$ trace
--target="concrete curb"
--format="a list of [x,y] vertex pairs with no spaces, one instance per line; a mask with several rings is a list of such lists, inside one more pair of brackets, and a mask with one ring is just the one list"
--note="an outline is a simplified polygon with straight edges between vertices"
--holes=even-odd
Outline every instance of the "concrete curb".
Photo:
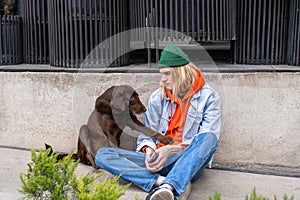
[[[211,169],[207,169],[199,181],[195,182],[192,186],[192,191],[188,200],[207,200],[209,196],[214,194],[215,190],[222,194],[221,195],[222,200],[233,200],[244,199],[247,194],[250,194],[254,186],[257,188],[257,192],[271,199],[275,193],[279,200],[286,194],[290,197],[293,195],[295,200],[300,199],[300,178],[287,177],[249,173],[236,172],[230,171]],[[29,151],[23,150],[4,148],[0,148],[0,155],[2,159],[0,170],[0,200],[14,200],[22,197],[18,191],[21,187],[21,183],[19,177],[21,172],[27,172],[27,163],[31,160]],[[130,200],[134,199],[136,195],[142,200],[147,194],[135,186],[131,186],[129,190],[122,196],[121,200]],[[91,167],[80,164],[77,169],[77,174],[80,175],[88,173],[95,173],[95,170]]]

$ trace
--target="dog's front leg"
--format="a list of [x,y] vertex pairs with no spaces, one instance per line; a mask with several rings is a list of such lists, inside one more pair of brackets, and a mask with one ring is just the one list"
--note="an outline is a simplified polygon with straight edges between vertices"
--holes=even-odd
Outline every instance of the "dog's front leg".
[[134,130],[141,132],[150,137],[156,138],[157,139],[161,142],[165,144],[172,144],[173,142],[172,138],[165,136],[161,134],[156,131],[152,130],[151,128],[147,127],[139,121],[136,119],[139,123],[137,123],[133,121],[130,119],[131,120],[126,120],[126,125]]

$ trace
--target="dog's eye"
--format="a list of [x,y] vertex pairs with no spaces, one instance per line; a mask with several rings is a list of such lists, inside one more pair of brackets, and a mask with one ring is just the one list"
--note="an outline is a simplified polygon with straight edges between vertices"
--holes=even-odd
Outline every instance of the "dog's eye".
[[131,105],[131,106],[136,104],[136,101],[132,100],[128,103]]

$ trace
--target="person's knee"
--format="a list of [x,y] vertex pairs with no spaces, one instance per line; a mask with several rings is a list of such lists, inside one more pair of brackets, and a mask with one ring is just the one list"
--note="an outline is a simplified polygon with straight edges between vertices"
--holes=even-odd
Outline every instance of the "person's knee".
[[95,156],[95,159],[99,161],[107,159],[105,158],[112,153],[112,148],[108,147],[103,147],[99,149],[98,149]]
[[199,147],[199,153],[201,158],[204,157],[211,156],[215,151],[218,145],[218,140],[214,133],[205,133],[203,134],[199,134],[196,139],[196,143],[195,145]]
[[206,133],[205,137],[205,141],[211,144],[211,146],[217,146],[218,144],[218,139],[215,134],[211,133]]
[[218,144],[218,140],[215,134],[211,133],[205,133],[197,135],[195,139],[194,138],[195,142],[202,143],[210,143],[212,147],[213,146],[214,146]]

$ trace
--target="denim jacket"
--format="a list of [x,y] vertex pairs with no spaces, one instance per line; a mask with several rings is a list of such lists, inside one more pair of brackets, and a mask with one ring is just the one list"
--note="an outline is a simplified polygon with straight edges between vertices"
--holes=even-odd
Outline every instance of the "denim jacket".
[[[182,141],[183,144],[190,144],[193,139],[196,135],[209,132],[215,134],[217,138],[219,138],[221,125],[221,103],[220,98],[217,92],[213,89],[206,83],[199,91],[195,93],[191,99],[189,108],[184,128],[183,136]],[[162,98],[161,93],[161,87],[151,94],[148,104],[146,114],[145,112],[144,121],[145,125],[155,130],[164,135],[166,133],[170,119],[170,106],[172,106],[173,115],[176,109],[176,103],[171,104],[171,100],[165,96],[166,97]],[[152,147],[150,148],[156,149],[156,145],[158,141],[141,133],[138,138],[137,143],[137,151],[140,151],[142,147],[146,145]]]

